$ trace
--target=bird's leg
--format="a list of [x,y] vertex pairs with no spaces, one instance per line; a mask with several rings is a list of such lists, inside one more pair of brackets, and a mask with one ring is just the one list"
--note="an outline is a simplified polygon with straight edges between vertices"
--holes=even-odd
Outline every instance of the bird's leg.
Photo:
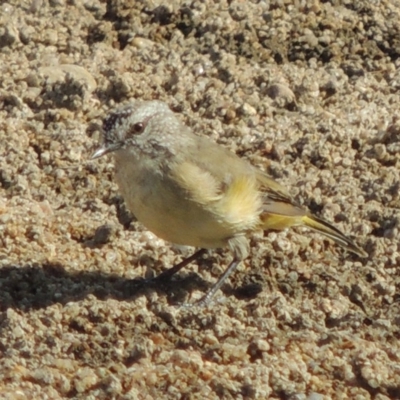
[[221,287],[225,281],[234,271],[241,261],[242,260],[236,257],[235,257],[221,276],[218,280],[204,296],[199,300],[193,304],[188,304],[184,306],[206,306],[211,300],[215,294]]
[[168,269],[164,271],[153,279],[154,281],[165,280],[163,279],[168,279],[178,272],[183,268],[193,261],[194,261],[199,258],[208,251],[205,249],[201,249],[197,251],[194,254],[175,265],[171,268]]
[[[235,257],[231,262],[224,272],[217,281],[205,295],[199,300],[192,304],[191,303],[182,305],[185,307],[202,306],[206,306],[211,301],[215,294],[221,287],[225,281],[234,271],[241,261],[241,257]],[[178,272],[183,268],[193,261],[199,258],[208,251],[205,249],[200,249],[190,256],[174,266],[166,270],[151,280],[156,281],[168,279]]]

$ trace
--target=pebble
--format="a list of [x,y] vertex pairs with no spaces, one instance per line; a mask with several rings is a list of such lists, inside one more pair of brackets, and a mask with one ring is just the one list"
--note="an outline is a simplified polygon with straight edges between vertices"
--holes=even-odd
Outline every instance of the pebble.
[[[399,85],[398,10],[391,2],[360,1],[355,8],[321,1],[298,2],[194,1],[165,3],[161,1],[99,1],[31,0],[20,6],[11,1],[0,4],[0,294],[2,367],[0,371],[1,398],[166,398],[298,398],[312,400],[336,398],[364,399],[372,394],[381,400],[388,399],[399,385],[399,343],[389,338],[398,337],[399,315],[396,299],[399,253],[399,150],[398,93]],[[331,221],[370,252],[366,260],[354,258],[318,234],[297,228],[282,232],[261,232],[250,239],[250,256],[237,269],[209,307],[183,309],[178,304],[200,297],[231,260],[228,250],[212,250],[168,281],[145,284],[146,268],[155,275],[179,262],[184,256],[150,232],[124,210],[115,180],[112,158],[88,161],[98,142],[88,127],[95,123],[100,134],[101,118],[110,108],[133,99],[159,99],[168,103],[197,134],[208,136],[231,149],[274,177],[300,202]],[[260,288],[256,294],[242,298],[255,286]]]

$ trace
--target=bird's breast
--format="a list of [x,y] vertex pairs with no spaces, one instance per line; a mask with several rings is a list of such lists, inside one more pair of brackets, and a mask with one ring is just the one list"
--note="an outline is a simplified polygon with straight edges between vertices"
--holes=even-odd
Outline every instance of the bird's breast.
[[[259,197],[252,182],[241,179],[235,181],[223,192],[218,191],[215,182],[204,180],[204,176],[196,175],[193,170],[184,172],[184,165],[177,169],[160,169],[155,160],[142,160],[134,162],[122,158],[116,161],[116,179],[125,201],[129,209],[141,223],[158,236],[173,243],[197,247],[210,248],[224,247],[231,238],[242,234],[254,228],[258,221],[261,207]],[[183,175],[189,184],[185,185],[178,176]]]

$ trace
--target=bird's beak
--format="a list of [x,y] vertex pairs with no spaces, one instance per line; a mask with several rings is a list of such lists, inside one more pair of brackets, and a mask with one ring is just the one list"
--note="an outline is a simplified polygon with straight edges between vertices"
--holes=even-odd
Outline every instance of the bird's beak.
[[108,145],[104,145],[96,151],[95,152],[91,157],[92,160],[103,156],[107,154],[115,151],[121,148],[122,147],[122,143],[118,142],[119,143],[116,143]]

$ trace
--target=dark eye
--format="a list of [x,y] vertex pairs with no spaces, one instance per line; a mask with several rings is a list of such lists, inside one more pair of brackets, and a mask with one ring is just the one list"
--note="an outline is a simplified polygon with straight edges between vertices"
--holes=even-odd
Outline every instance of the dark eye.
[[142,133],[145,127],[146,126],[142,123],[137,123],[133,125],[132,128],[131,132],[134,134],[138,134]]

